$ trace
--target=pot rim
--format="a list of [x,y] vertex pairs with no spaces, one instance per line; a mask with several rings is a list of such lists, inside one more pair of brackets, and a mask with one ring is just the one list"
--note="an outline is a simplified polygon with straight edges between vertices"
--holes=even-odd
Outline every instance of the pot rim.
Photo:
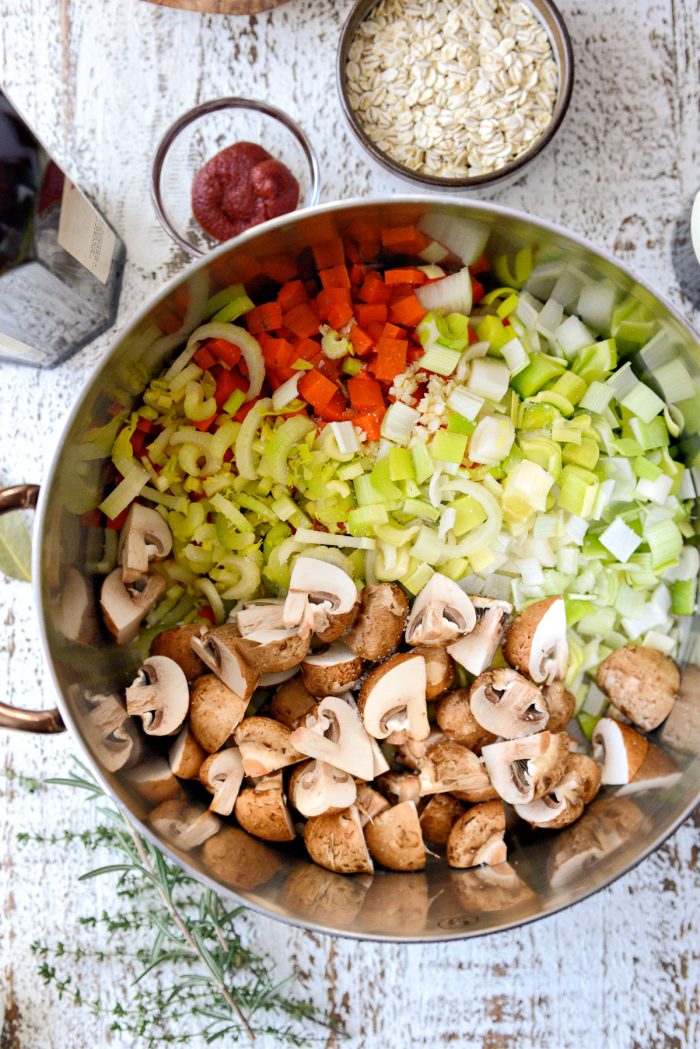
[[[486,936],[524,926],[567,909],[597,894],[634,869],[673,835],[700,802],[700,790],[688,803],[670,826],[662,831],[641,854],[591,888],[563,904],[546,905],[534,915],[497,922],[490,929],[445,928],[443,934],[389,936],[381,933],[355,933],[293,918],[238,895],[235,890],[192,867],[186,856],[180,856],[164,842],[115,795],[104,772],[99,768],[88,748],[79,723],[73,716],[63,696],[50,654],[46,626],[47,615],[41,600],[42,544],[35,542],[32,553],[32,578],[42,652],[56,695],[59,710],[93,775],[108,797],[137,832],[204,886],[263,916],[297,928],[362,941],[409,944],[462,940]],[[48,496],[66,437],[87,393],[105,366],[117,356],[124,337],[151,313],[156,301],[170,293],[190,276],[233,248],[241,248],[262,232],[269,233],[314,215],[331,214],[337,210],[355,207],[412,204],[487,212],[526,223],[574,242],[610,264],[660,302],[672,317],[700,344],[700,337],[676,307],[605,249],[558,224],[506,206],[475,200],[456,200],[450,193],[391,194],[370,199],[357,197],[334,201],[297,211],[262,224],[221,245],[202,258],[193,261],[159,288],[130,318],[115,337],[113,347],[94,367],[65,419],[40,492],[35,523],[36,535],[43,534],[48,510]]]

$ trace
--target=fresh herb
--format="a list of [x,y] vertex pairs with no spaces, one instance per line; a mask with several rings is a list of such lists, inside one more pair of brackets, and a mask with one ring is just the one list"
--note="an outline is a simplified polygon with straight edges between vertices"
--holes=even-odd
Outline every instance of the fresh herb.
[[31,581],[31,541],[30,536],[19,512],[11,512],[0,516],[0,573],[15,579],[26,582]]
[[[83,874],[81,881],[117,873],[117,894],[121,902],[118,910],[78,919],[83,928],[102,928],[108,947],[104,950],[57,943],[51,946],[37,942],[31,945],[45,983],[52,986],[59,999],[68,998],[138,1046],[188,1045],[196,1042],[252,1045],[257,1036],[272,1035],[280,1045],[303,1046],[318,1040],[306,1033],[310,1025],[336,1026],[334,1021],[321,1015],[312,1004],[289,995],[289,985],[294,977],[275,982],[270,962],[246,946],[236,924],[246,923],[243,908],[232,908],[214,892],[204,888],[138,834],[125,817],[112,806],[86,767],[76,760],[77,773],[58,779],[47,779],[45,783],[82,789],[98,806],[102,822],[92,830],[78,833],[64,828],[49,835],[21,833],[20,842],[50,845],[79,842],[90,851],[107,848],[115,855],[113,861]],[[127,1002],[86,996],[79,989],[86,984],[81,967],[88,960],[118,965],[122,960],[135,975]],[[153,937],[150,946],[141,946],[149,934]]]

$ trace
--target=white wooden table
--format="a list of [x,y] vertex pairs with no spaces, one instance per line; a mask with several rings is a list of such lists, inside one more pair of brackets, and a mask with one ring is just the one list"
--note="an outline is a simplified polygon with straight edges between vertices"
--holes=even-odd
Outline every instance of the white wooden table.
[[[519,930],[472,942],[406,947],[363,944],[311,935],[253,915],[250,922],[252,942],[278,959],[282,972],[299,967],[308,993],[320,1006],[336,1009],[357,1048],[451,1045],[487,1049],[665,1049],[700,1046],[700,812],[656,854],[606,891],[567,912]],[[298,118],[312,138],[321,159],[323,200],[401,189],[388,175],[371,169],[343,128],[334,82],[335,47],[348,0],[293,0],[267,16],[226,18],[177,12],[134,0],[0,0],[0,77],[69,172],[94,196],[126,241],[129,255],[118,325],[165,279],[186,262],[157,224],[146,190],[151,151],[165,126],[188,107],[209,98],[237,93],[267,98]],[[498,201],[565,224],[615,253],[672,298],[692,321],[692,309],[675,287],[670,255],[673,226],[700,185],[700,137],[697,112],[700,16],[697,0],[562,0],[576,51],[576,86],[567,123],[535,171],[496,195]],[[80,1049],[123,1044],[88,1016],[44,990],[28,946],[36,938],[95,943],[100,933],[77,928],[77,915],[113,904],[109,882],[77,885],[76,878],[89,862],[79,845],[49,850],[15,843],[18,831],[88,826],[94,817],[81,801],[55,788],[30,797],[0,778],[0,1024],[2,1049]],[[57,370],[44,373],[3,365],[0,370],[0,481],[40,481],[67,410],[113,336],[107,334]],[[28,586],[0,582],[2,691],[11,703],[50,704],[50,687],[41,659]],[[0,734],[0,768],[33,775],[60,775],[73,748],[68,737],[42,739]],[[96,987],[125,977],[109,961],[95,975]]]

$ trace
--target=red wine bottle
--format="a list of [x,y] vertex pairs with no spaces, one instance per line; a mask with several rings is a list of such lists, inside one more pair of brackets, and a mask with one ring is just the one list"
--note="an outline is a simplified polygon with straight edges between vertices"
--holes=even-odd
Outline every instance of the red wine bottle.
[[49,368],[70,356],[112,324],[116,313],[125,256],[123,243],[91,202],[59,168],[4,92],[0,89],[0,360]]

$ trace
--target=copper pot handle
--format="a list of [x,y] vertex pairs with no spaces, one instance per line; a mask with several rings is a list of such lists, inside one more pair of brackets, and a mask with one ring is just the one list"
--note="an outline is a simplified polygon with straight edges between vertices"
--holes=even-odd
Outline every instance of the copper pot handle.
[[[0,727],[45,734],[61,732],[66,729],[58,709],[34,711],[13,707],[0,701]],[[0,514],[20,509],[36,508],[40,486],[25,484],[0,489]]]

